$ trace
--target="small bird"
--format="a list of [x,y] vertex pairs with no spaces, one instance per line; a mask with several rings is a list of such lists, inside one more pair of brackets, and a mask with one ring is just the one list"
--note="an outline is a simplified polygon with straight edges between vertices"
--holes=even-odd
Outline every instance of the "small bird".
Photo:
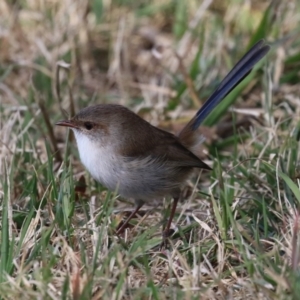
[[72,119],[59,121],[56,125],[69,127],[74,131],[81,161],[94,179],[102,184],[112,191],[117,191],[122,197],[134,199],[136,207],[123,224],[117,229],[117,234],[121,233],[131,219],[145,203],[154,204],[161,202],[164,197],[169,196],[173,197],[173,204],[167,224],[163,232],[163,239],[167,239],[178,201],[183,197],[182,192],[187,180],[196,168],[201,169],[212,170],[193,151],[201,141],[197,129],[215,106],[231,92],[251,71],[255,64],[263,58],[271,49],[262,39],[252,47],[232,69],[196,114],[177,136],[153,126],[133,112],[121,105],[107,104],[101,104],[84,108],[76,115]]

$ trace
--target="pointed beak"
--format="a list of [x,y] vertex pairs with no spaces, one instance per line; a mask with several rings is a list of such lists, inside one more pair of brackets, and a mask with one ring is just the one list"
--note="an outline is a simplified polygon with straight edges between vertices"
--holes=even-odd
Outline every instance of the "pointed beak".
[[54,125],[63,126],[65,127],[76,128],[77,130],[78,126],[73,122],[75,121],[69,120],[63,120],[58,122]]

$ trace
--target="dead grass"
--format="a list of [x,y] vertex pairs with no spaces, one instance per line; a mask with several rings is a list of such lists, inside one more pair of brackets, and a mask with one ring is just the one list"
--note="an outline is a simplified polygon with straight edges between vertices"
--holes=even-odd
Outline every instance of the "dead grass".
[[[299,287],[299,176],[298,172],[299,100],[299,31],[300,7],[297,1],[282,2],[204,1],[141,1],[45,1],[25,0],[15,3],[1,1],[0,6],[0,179],[1,225],[0,294],[2,299],[200,299],[297,299]],[[62,128],[53,128],[53,124],[65,113],[69,114],[93,103],[118,103],[128,106],[153,124],[176,132],[187,122],[252,41],[263,36],[272,44],[273,50],[266,63],[245,86],[233,96],[234,106],[229,113],[220,112],[221,120],[208,122],[200,131],[206,138],[201,155],[215,167],[211,173],[204,173],[190,184],[192,191],[187,201],[179,205],[173,227],[175,231],[169,250],[159,251],[162,211],[168,212],[169,201],[160,208],[145,207],[121,240],[114,233],[116,226],[132,206],[93,181],[80,164],[74,143]]]

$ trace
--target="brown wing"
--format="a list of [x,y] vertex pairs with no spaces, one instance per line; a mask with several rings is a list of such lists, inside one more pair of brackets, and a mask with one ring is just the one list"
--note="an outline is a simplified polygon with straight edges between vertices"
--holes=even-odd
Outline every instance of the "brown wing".
[[169,144],[166,150],[167,156],[166,154],[167,160],[176,161],[178,165],[178,166],[187,167],[193,167],[211,170],[211,168],[195,155],[181,144],[175,136],[176,140],[171,144]]
[[[142,157],[151,156],[158,159],[162,158],[162,161],[168,161],[173,162],[175,167],[193,167],[211,170],[211,168],[190,151],[182,145],[176,136],[163,130],[159,129],[145,121],[141,124],[139,121],[139,128],[135,128],[135,134],[126,137],[127,141],[125,150],[124,147],[121,152],[124,156],[131,157]],[[136,135],[140,136],[137,139]]]

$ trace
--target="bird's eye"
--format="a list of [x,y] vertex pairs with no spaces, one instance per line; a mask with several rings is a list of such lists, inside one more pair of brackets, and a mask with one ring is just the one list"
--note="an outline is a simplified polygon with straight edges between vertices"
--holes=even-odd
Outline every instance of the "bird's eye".
[[84,125],[87,130],[91,130],[93,128],[93,124],[89,122],[85,122]]

